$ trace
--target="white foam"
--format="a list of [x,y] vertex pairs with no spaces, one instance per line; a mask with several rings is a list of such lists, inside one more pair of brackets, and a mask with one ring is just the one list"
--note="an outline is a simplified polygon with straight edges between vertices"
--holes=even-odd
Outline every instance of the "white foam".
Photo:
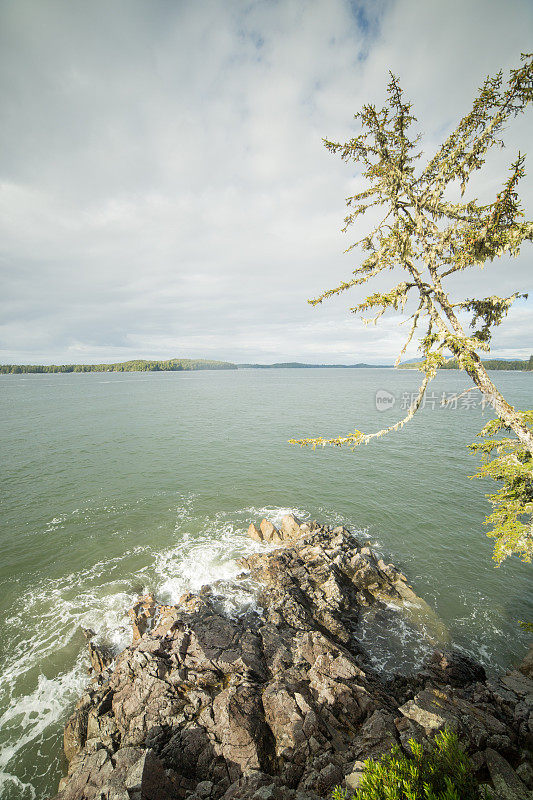
[[[0,756],[0,771],[4,771],[10,795],[26,799],[30,797],[29,790],[12,777],[9,765],[19,753],[34,743],[37,750],[41,740],[52,735],[60,742],[60,733],[57,729],[88,681],[86,652],[79,626],[94,628],[99,637],[119,650],[131,642],[131,629],[126,614],[136,597],[129,580],[118,578],[120,563],[134,552],[143,552],[146,548],[139,547],[117,558],[99,561],[87,569],[45,582],[40,586],[26,592],[18,599],[16,608],[6,618],[3,631],[7,655],[0,674],[0,728],[2,732],[2,746]],[[28,629],[28,620],[35,620],[37,624]]]
[[292,507],[264,507],[262,508],[250,507],[244,510],[251,515],[250,521],[256,521],[259,519],[266,518],[276,526],[280,525],[283,517],[288,514],[293,514],[301,520],[305,520],[309,519],[309,515],[306,511]]
[[[463,616],[456,616],[453,621],[454,641],[454,646],[489,669],[498,663],[499,647],[503,650],[508,643],[508,638],[501,624],[502,618],[500,609],[487,601],[481,592],[476,592],[476,601],[472,603],[472,589],[468,593],[460,589],[455,598],[463,605],[465,612]],[[490,647],[487,643],[487,638],[483,633],[489,633]],[[519,629],[516,634],[521,634]]]
[[[239,579],[243,569],[236,562],[236,558],[265,548],[242,534],[243,527],[223,520],[223,513],[204,523],[202,534],[181,534],[184,521],[190,518],[194,496],[183,497],[174,510],[179,541],[173,546],[155,554],[149,545],[140,545],[114,558],[100,560],[86,569],[47,581],[23,594],[4,622],[8,655],[0,675],[0,707],[4,710],[0,720],[4,745],[0,759],[0,768],[11,782],[9,791],[16,791],[7,766],[22,749],[38,740],[54,725],[60,723],[88,680],[86,671],[87,659],[79,626],[95,629],[98,639],[111,645],[117,653],[131,642],[131,627],[127,613],[139,594],[150,591],[169,604],[175,602],[187,591],[197,592],[205,585],[216,583],[215,592],[228,614],[239,614],[255,605],[255,587],[250,579]],[[125,577],[123,562],[133,556],[144,556],[144,566]],[[68,667],[57,674],[43,674],[41,665],[52,663],[48,670],[57,669],[57,661]],[[46,527],[63,524],[67,515],[57,513]],[[79,518],[94,514],[95,509],[87,508],[71,512]],[[112,513],[118,510],[113,504],[95,510],[99,513]],[[26,631],[28,619],[39,621],[29,636]],[[22,799],[30,796],[22,784],[16,790]]]
[[[0,785],[12,796],[25,800],[35,800],[35,789],[15,774],[14,763],[23,749],[38,754],[42,743],[52,738],[60,749],[60,727],[88,680],[86,649],[79,630],[81,626],[94,629],[98,639],[109,644],[118,652],[131,642],[131,625],[126,613],[140,593],[152,592],[162,602],[175,603],[185,592],[197,592],[206,585],[213,585],[213,590],[227,614],[238,615],[254,607],[257,587],[237,562],[240,557],[271,548],[244,535],[249,523],[266,517],[278,525],[286,514],[293,513],[303,520],[309,516],[303,509],[280,507],[249,508],[202,517],[196,508],[198,498],[191,493],[177,499],[168,492],[175,521],[175,538],[172,545],[155,551],[149,544],[138,545],[113,558],[99,560],[86,568],[37,585],[20,596],[3,624],[7,655],[0,673],[0,722],[4,744],[0,758]],[[131,504],[111,503],[104,506],[81,506],[66,514],[59,509],[46,525],[45,532],[70,523],[94,525],[100,515],[121,514],[131,509]],[[39,763],[34,774],[42,778],[44,766]],[[133,555],[136,567],[133,573],[128,566]],[[44,748],[43,759],[49,768],[49,757]],[[28,619],[37,621],[28,631]],[[139,498],[135,503],[142,504],[147,498]],[[198,532],[186,531],[189,525]]]
[[253,587],[250,581],[236,580],[243,572],[243,568],[237,563],[237,559],[246,555],[263,550],[264,546],[245,536],[230,523],[216,524],[208,527],[208,532],[199,536],[184,535],[179,544],[157,555],[154,570],[159,579],[156,589],[157,596],[166,603],[173,604],[186,592],[197,592],[206,585],[216,584],[213,591],[225,600],[228,610],[244,609],[253,604]]
[[425,630],[416,630],[401,613],[401,608],[392,604],[387,604],[386,611],[371,609],[362,613],[357,628],[355,639],[362,645],[373,668],[378,672],[407,674],[412,673],[421,668],[423,660],[434,648],[430,639],[426,634]]
[[16,776],[12,774],[0,771],[0,797],[5,797],[8,793],[13,794],[15,791],[17,796],[21,800],[35,800],[36,796],[36,792],[31,783],[23,782]]
[[2,772],[15,755],[40,736],[53,723],[61,718],[66,707],[78,696],[87,680],[87,675],[84,660],[80,658],[69,672],[61,674],[52,679],[39,674],[36,688],[29,694],[16,698],[16,702],[12,703],[0,717],[0,729],[8,735],[0,754],[0,772]]

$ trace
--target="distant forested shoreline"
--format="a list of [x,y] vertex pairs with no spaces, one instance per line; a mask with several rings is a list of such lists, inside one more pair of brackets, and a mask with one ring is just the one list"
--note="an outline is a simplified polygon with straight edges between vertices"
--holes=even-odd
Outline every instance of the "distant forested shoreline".
[[0,365],[0,374],[41,373],[75,373],[98,372],[177,371],[217,369],[237,369],[235,364],[228,362],[197,359],[172,359],[163,361],[133,360],[121,363],[101,364],[33,365]]
[[[360,363],[352,364],[309,364],[298,362],[288,362],[268,364],[250,363],[238,363],[201,359],[170,359],[168,360],[132,360],[120,363],[48,365],[32,365],[10,364],[0,365],[0,374],[40,373],[44,374],[53,373],[123,372],[220,370],[293,368],[393,368],[389,365]],[[533,370],[533,355],[527,360],[507,360],[495,359],[483,361],[485,368],[491,370],[504,370],[529,371]],[[415,361],[398,365],[400,369],[417,369],[420,362]],[[440,369],[459,369],[455,359],[443,365]]]
[[353,364],[311,364],[299,362],[277,362],[272,364],[250,363],[240,363],[236,365],[238,369],[325,369],[346,368],[350,369],[365,368],[392,368],[392,365],[359,363]]
[[[488,370],[502,370],[525,371],[529,371],[533,370],[533,355],[527,360],[515,360],[491,359],[482,361],[484,367]],[[441,369],[460,369],[456,359],[452,359],[438,368]],[[400,363],[399,368],[404,369],[417,369],[420,363],[419,361],[401,364]]]
[[196,359],[171,359],[162,361],[135,360],[119,363],[90,365],[84,364],[54,365],[0,365],[0,374],[40,373],[107,372],[207,370],[220,369],[261,369],[284,368],[393,368],[388,365],[374,365],[359,363],[351,365],[343,364],[308,364],[297,362],[288,362],[268,364],[249,363],[243,364],[237,364],[230,362]]

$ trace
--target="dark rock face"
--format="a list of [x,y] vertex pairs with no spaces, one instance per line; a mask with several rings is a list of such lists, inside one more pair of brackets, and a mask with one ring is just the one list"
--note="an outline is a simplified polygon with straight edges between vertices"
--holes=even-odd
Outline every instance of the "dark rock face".
[[65,728],[65,752],[70,763],[67,777],[62,780],[56,800],[163,800],[198,799],[311,800],[326,797],[337,783],[357,787],[363,759],[379,756],[397,742],[406,748],[411,737],[422,741],[446,725],[459,732],[474,755],[481,776],[496,783],[511,780],[514,793],[528,775],[527,753],[533,731],[533,681],[517,670],[494,684],[487,684],[482,668],[459,654],[438,651],[419,675],[386,682],[372,671],[355,635],[359,612],[389,602],[432,613],[392,565],[385,565],[341,527],[331,530],[286,516],[279,529],[265,520],[248,531],[257,540],[282,546],[245,558],[241,564],[258,584],[259,610],[234,619],[222,613],[216,595],[206,588],[197,595],[185,595],[176,606],[160,606],[150,597],[141,598],[132,611],[135,642],[118,656],[114,665],[94,663],[95,676]]
[[487,679],[484,668],[465,655],[456,651],[451,652],[444,652],[436,650],[425,661],[425,665],[430,677],[439,683],[456,687],[460,687],[478,681],[483,682]]
[[519,670],[528,677],[533,679],[533,645],[531,645],[527,654],[520,665]]

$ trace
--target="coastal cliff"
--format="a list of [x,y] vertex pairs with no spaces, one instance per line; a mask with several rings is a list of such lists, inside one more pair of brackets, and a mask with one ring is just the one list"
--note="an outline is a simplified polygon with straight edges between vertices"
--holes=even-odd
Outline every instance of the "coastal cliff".
[[133,643],[114,659],[89,640],[93,677],[65,728],[64,745],[69,767],[55,800],[149,800],[202,799],[311,800],[328,797],[335,785],[356,789],[365,759],[378,757],[397,742],[409,753],[409,738],[423,742],[445,727],[455,730],[471,755],[479,781],[488,785],[492,797],[527,798],[533,785],[533,772],[530,762],[533,739],[533,684],[531,663],[489,682],[482,667],[458,652],[435,649],[415,675],[402,675],[402,663],[393,677],[376,672],[358,634],[361,617],[395,606],[410,625],[423,625],[429,643],[443,646],[447,631],[429,606],[415,594],[402,573],[376,557],[369,546],[355,539],[346,528],[301,523],[289,514],[278,529],[266,520],[249,528],[249,536],[265,544],[264,550],[242,560],[243,580],[256,586],[256,607],[236,615],[226,613],[215,586],[184,596],[176,606],[161,606],[151,596],[142,597],[132,611]]

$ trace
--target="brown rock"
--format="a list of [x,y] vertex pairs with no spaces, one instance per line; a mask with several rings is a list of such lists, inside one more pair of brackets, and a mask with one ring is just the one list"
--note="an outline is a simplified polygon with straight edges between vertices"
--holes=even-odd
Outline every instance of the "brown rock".
[[[304,698],[299,695],[300,703],[287,686],[279,681],[275,681],[268,684],[262,695],[262,701],[266,720],[274,735],[277,754],[281,755],[287,748],[294,748],[302,744],[307,739],[304,730],[304,718],[311,709],[305,702]],[[302,700],[304,705],[302,710]]]
[[250,537],[255,540],[259,542],[263,542],[263,535],[261,531],[255,524],[256,523],[251,523],[249,527],[247,532]]
[[518,668],[525,676],[533,680],[533,644],[531,644],[529,648],[528,652],[520,664]]
[[455,690],[432,687],[424,689],[412,700],[399,707],[399,712],[423,728],[427,737],[446,727],[452,730],[474,749],[478,750],[486,746],[492,736],[505,737],[505,744],[514,736],[508,719],[503,720],[495,715],[500,713],[498,707],[487,708],[485,704],[477,705],[469,701]]
[[97,645],[92,641],[96,635],[95,631],[90,628],[82,628],[81,629],[88,643],[89,655],[92,670],[94,671],[95,675],[98,675],[112,663],[113,659],[113,654],[110,648],[103,645]]
[[260,695],[254,686],[242,684],[224,690],[217,695],[213,703],[213,712],[214,722],[221,740],[221,753],[228,766],[230,777],[235,780],[248,769],[270,769],[274,746],[270,730],[265,721]]
[[281,527],[283,534],[283,538],[290,540],[298,538],[300,534],[300,529],[301,521],[293,514],[291,513],[286,515],[282,518]]
[[424,665],[434,680],[440,683],[457,687],[465,686],[478,681],[483,682],[487,679],[484,668],[465,655],[457,651],[444,651],[436,650],[424,661]]
[[151,622],[156,614],[157,606],[152,595],[148,594],[139,598],[138,602],[128,611],[129,615],[132,620],[133,630],[133,642],[138,641],[148,629]]
[[260,531],[262,535],[264,541],[270,543],[281,543],[282,539],[278,530],[270,521],[265,518],[260,522]]
[[345,779],[354,789],[360,761],[379,756],[399,740],[405,749],[411,735],[421,742],[446,725],[456,730],[473,752],[494,751],[516,763],[526,749],[530,735],[532,682],[521,672],[511,672],[490,686],[476,665],[441,651],[432,657],[421,675],[386,681],[373,671],[357,636],[360,610],[377,617],[389,603],[426,610],[397,569],[378,560],[368,545],[363,547],[341,526],[332,531],[315,523],[302,525],[291,514],[278,531],[268,520],[250,528],[249,535],[271,543],[283,539],[283,548],[265,548],[241,561],[247,571],[243,587],[257,582],[259,610],[232,617],[223,612],[216,586],[185,595],[175,606],[160,607],[151,596],[141,597],[131,611],[135,640],[106,669],[94,646],[95,667],[102,670],[89,686],[65,727],[65,751],[70,761],[68,774],[61,782],[58,800],[228,800],[320,800]]
[[88,643],[90,663],[95,675],[99,675],[101,673],[109,666],[110,666],[113,660],[113,654],[107,647],[95,645],[91,640]]
[[66,723],[64,730],[63,742],[64,752],[68,762],[78,753],[80,752],[87,739],[87,730],[88,712],[87,707],[74,712]]
[[128,772],[124,781],[124,785],[130,796],[138,791],[142,800],[175,800],[180,784],[178,777],[172,770],[166,769],[161,761],[152,749],[147,749],[136,764],[134,764]]

